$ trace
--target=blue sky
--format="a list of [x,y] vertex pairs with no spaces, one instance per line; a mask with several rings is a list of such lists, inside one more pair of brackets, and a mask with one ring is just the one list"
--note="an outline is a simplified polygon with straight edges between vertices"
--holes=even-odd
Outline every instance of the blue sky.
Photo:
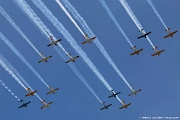
[[[145,48],[138,56],[131,56],[128,54],[132,53],[131,47],[123,36],[118,30],[98,0],[75,1],[69,0],[70,2],[84,19],[102,44],[128,82],[136,89],[143,89],[137,96],[128,97],[128,95],[131,91],[110,65],[101,53],[95,44],[91,44],[81,45],[84,39],[78,30],[61,9],[55,1],[42,0],[45,4],[52,12],[57,19],[63,24],[79,45],[87,54],[97,68],[114,90],[123,92],[118,96],[127,103],[131,102],[133,104],[127,109],[118,110],[121,105],[117,99],[113,98],[106,98],[111,94],[86,64],[81,57],[77,59],[75,63],[69,64],[75,64],[78,69],[97,94],[102,101],[114,104],[107,110],[99,111],[102,106],[70,68],[56,51],[51,47],[46,47],[49,43],[48,39],[39,31],[37,27],[21,10],[13,1],[9,1],[1,0],[0,4],[32,42],[36,48],[46,56],[50,55],[54,56],[46,63],[37,63],[41,58],[30,46],[2,15],[0,15],[0,22],[1,26],[0,30],[13,44],[51,87],[61,89],[54,95],[46,95],[48,89],[9,48],[1,39],[0,49],[1,53],[19,72],[31,86],[34,90],[38,90],[38,95],[48,102],[52,101],[54,102],[49,109],[39,109],[42,105],[37,97],[23,97],[27,92],[0,66],[0,77],[9,88],[20,98],[32,102],[27,108],[17,109],[21,105],[2,85],[0,88],[0,103],[1,119],[3,120],[27,118],[26,120],[35,119],[76,119],[97,120],[102,119],[106,120],[110,119],[117,120],[121,118],[128,120],[139,120],[141,116],[179,116],[179,110],[180,90],[179,86],[180,70],[179,65],[180,57],[178,52],[179,44],[179,32],[172,38],[163,39],[166,34],[164,27],[146,0],[137,0],[135,1],[127,0],[127,2],[142,25],[145,30],[153,32],[149,36],[153,44],[158,47],[158,50],[165,49],[166,51],[159,56],[151,57],[150,55],[154,52],[146,39],[136,39],[140,34],[137,28],[118,0],[110,1],[105,1],[131,42],[139,48]],[[178,14],[180,1],[176,0],[170,3],[170,0],[152,0],[157,9],[167,26],[174,30],[179,30],[179,21],[180,15]],[[45,24],[57,38],[62,38],[61,44],[66,50],[74,55],[79,55],[70,45],[60,32],[59,33],[56,29],[33,3],[29,0],[27,2]]]

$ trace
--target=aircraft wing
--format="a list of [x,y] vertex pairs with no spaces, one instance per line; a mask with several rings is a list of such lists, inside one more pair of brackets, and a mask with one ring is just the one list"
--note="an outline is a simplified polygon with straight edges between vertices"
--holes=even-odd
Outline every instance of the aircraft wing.
[[171,36],[170,35],[169,33],[168,35],[164,36],[164,39]]
[[114,93],[113,95],[108,96],[108,98],[115,97]]
[[46,93],[47,95],[51,93],[51,91]]
[[74,60],[78,58],[80,56],[76,56],[75,55]]
[[45,105],[40,108],[42,109],[46,106]]
[[49,56],[45,58],[44,58],[37,62],[39,63],[43,62],[47,62],[48,59],[52,57],[53,56]]
[[51,43],[47,45],[48,47],[54,45]]
[[82,42],[82,44],[85,44],[89,41],[85,40],[87,41]]
[[88,40],[91,41],[95,39],[97,37],[93,37]]
[[104,107],[99,110],[107,109],[107,107],[105,105]]
[[25,107],[25,105],[23,103],[22,105],[17,108],[20,108]]
[[139,39],[145,36],[143,35],[140,36],[136,39]]
[[67,63],[71,62],[71,59],[70,59],[65,62]]

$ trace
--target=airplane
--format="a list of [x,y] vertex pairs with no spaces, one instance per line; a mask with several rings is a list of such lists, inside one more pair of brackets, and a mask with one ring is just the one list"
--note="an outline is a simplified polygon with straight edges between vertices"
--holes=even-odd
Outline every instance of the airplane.
[[173,37],[174,34],[178,32],[177,30],[173,32],[170,32],[170,28],[166,29],[168,30],[164,30],[168,32],[168,35],[164,36],[164,39],[168,37]]
[[115,96],[121,93],[122,92],[119,92],[115,93],[114,90],[109,91],[113,94],[107,97],[109,98],[113,97],[117,97]]
[[152,32],[144,33],[143,30],[145,29],[141,29],[141,31],[139,31],[143,34],[136,39],[139,39],[143,37],[147,38],[145,37],[151,33]]
[[86,34],[83,36],[86,40],[83,42],[82,43],[82,44],[91,43],[92,43],[92,42],[96,37],[97,36],[90,38],[89,39],[88,34]]
[[41,109],[45,108],[49,108],[49,105],[53,103],[53,102],[46,103],[45,100],[43,100],[40,102],[44,104],[45,105],[41,107]]
[[109,108],[112,104],[105,105],[105,102],[102,102],[102,104],[104,107],[99,110],[108,109],[108,106]]
[[45,93],[47,94],[47,95],[51,93],[55,94],[55,91],[59,90],[59,88],[52,89],[49,85],[50,92]]
[[134,91],[127,96],[138,95],[136,94],[142,90],[140,89],[135,91],[132,87],[132,91]]
[[154,56],[159,55],[159,57],[161,53],[165,51],[166,50],[162,50],[158,51],[156,48],[158,47],[153,48],[154,51],[155,49],[155,53],[150,56]]
[[136,51],[130,54],[131,55],[135,55],[135,54],[139,55],[139,54],[143,49],[136,50],[136,46],[132,46],[134,47],[130,48]]
[[53,38],[53,36],[49,36],[51,37],[49,39],[53,42],[47,45],[49,48],[49,46],[53,46],[53,45],[57,46],[57,43],[61,41],[61,39],[55,41]]
[[75,58],[76,60],[79,56],[72,57],[70,53],[66,55],[70,58],[70,59],[66,61],[66,63],[73,62],[75,62]]
[[28,96],[32,96],[38,91],[36,90],[32,92],[30,89],[30,88],[25,89],[28,91],[28,94],[24,95],[27,97]]
[[123,103],[126,101],[122,101],[122,107],[118,108],[121,109],[126,108],[126,110],[128,106],[132,104],[131,103],[125,104]]
[[30,101],[26,103],[23,103],[23,99],[22,99],[18,101],[22,103],[22,105],[17,108],[27,107],[28,104],[32,102]]
[[39,55],[43,58],[39,61],[38,62],[38,63],[45,62],[47,62],[48,59],[52,57],[53,56],[44,57],[43,54],[41,54]]

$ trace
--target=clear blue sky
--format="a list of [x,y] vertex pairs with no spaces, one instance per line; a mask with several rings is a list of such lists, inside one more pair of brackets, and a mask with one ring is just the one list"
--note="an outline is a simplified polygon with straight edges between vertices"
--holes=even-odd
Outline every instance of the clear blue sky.
[[[160,50],[165,49],[166,51],[159,56],[151,57],[150,55],[154,52],[146,39],[136,39],[140,34],[137,28],[118,0],[106,1],[112,12],[123,29],[133,44],[139,48],[145,48],[138,56],[129,56],[132,51],[129,44],[118,30],[98,0],[83,0],[79,1],[69,0],[69,1],[86,21],[94,33],[98,38],[129,83],[136,89],[143,89],[137,96],[128,97],[128,95],[131,91],[114,70],[104,58],[95,44],[89,44],[83,45],[81,44],[84,40],[81,34],[74,25],[64,13],[55,1],[42,0],[47,6],[72,35],[76,41],[82,48],[114,90],[123,92],[118,96],[127,103],[131,102],[133,104],[127,109],[118,110],[121,105],[116,98],[106,98],[111,94],[96,76],[89,68],[81,58],[74,63],[97,94],[101,100],[106,102],[107,104],[112,103],[113,105],[107,110],[100,111],[99,109],[103,107],[100,103],[91,93],[54,49],[46,45],[50,43],[47,39],[13,1],[7,0],[0,0],[0,4],[32,42],[40,52],[44,53],[45,56],[50,55],[54,56],[46,63],[37,64],[41,58],[29,45],[2,15],[0,15],[0,30],[14,45],[29,62],[38,72],[48,84],[54,88],[60,88],[56,95],[45,95],[49,90],[5,44],[0,39],[0,49],[1,53],[21,74],[32,87],[34,90],[38,90],[38,95],[48,102],[52,101],[54,102],[49,109],[39,109],[42,105],[37,97],[23,97],[27,92],[0,66],[0,77],[15,94],[26,101],[31,101],[27,108],[17,109],[21,104],[2,86],[0,86],[0,104],[1,120],[9,120],[20,119],[33,120],[43,119],[45,120],[52,119],[99,120],[117,120],[121,119],[128,120],[139,120],[141,116],[179,116],[180,86],[179,88],[180,72],[180,64],[179,43],[180,38],[178,33],[172,38],[163,39],[166,34],[164,27],[146,0],[126,0],[145,30],[153,32],[149,36],[154,45]],[[152,0],[157,9],[167,26],[174,30],[180,30],[179,23],[180,15],[179,0]],[[61,45],[69,52],[73,55],[77,55],[76,51],[72,48],[65,38],[56,29],[33,3],[29,0],[28,3],[46,25],[57,38],[62,38]]]

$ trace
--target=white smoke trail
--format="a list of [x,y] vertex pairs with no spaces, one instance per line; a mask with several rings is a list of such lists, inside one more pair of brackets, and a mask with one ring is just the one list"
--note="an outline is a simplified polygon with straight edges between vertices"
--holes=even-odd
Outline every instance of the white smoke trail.
[[[89,34],[93,36],[94,36],[93,32],[92,31],[89,26],[88,26],[86,22],[80,15],[76,10],[70,3],[70,2],[67,1],[69,0],[64,0],[62,1],[66,4],[65,5],[72,14],[76,20],[78,20],[85,31]],[[132,91],[132,88],[125,78],[120,71],[113,61],[109,55],[106,51],[105,49],[97,38],[95,41],[94,41],[97,46],[101,52],[104,56],[105,58],[109,63],[115,70],[118,74],[123,80]],[[107,11],[109,11],[108,14],[112,14],[109,9],[108,7]],[[119,25],[114,17],[112,16],[116,22],[114,23],[117,23],[117,27]],[[126,37],[127,37],[124,32],[121,28],[120,26],[119,26],[122,31]],[[105,8],[107,6],[105,3]],[[130,45],[133,47],[133,46],[131,43]],[[104,5],[104,2],[102,2],[103,3]]]
[[[126,1],[127,0],[119,0],[122,5],[125,9],[128,14],[131,18],[137,27],[138,27],[139,31],[140,31],[144,28],[142,26],[136,17],[131,9]],[[147,39],[150,44],[153,48],[154,50],[155,48],[149,37],[147,35]],[[144,32],[145,32],[145,31],[144,30]]]
[[9,89],[7,85],[0,79],[0,82],[2,86],[4,86],[5,89],[7,89],[7,91],[13,95],[17,100],[18,98],[18,102],[20,99],[17,97],[18,96],[14,94],[11,89]]
[[0,11],[2,15],[6,18],[6,20],[10,22],[10,23],[19,33],[30,45],[40,56],[40,53],[36,48],[27,37],[23,32],[12,19],[4,10],[0,5]]
[[65,8],[61,3],[59,0],[55,0],[61,8],[69,18],[77,28],[82,34],[84,37],[85,35],[81,29],[75,21],[68,12]]
[[26,87],[25,86],[20,80],[8,67],[0,58],[0,63],[3,68],[17,81],[26,91]]
[[168,29],[165,23],[162,18],[153,4],[151,0],[147,0],[149,4],[150,5],[157,16],[165,28],[167,31]]
[[[15,76],[13,78],[22,86],[23,84],[25,88],[26,91],[28,86],[28,88],[30,88],[33,92],[34,90],[32,88],[27,82],[20,74],[8,61],[4,58],[5,57],[0,54],[0,63],[4,68],[5,70],[9,72],[12,76]],[[41,102],[42,100],[38,94],[36,92],[35,94],[39,99]],[[27,86],[26,88],[25,85]]]
[[118,29],[123,35],[130,45],[132,48],[133,46],[131,42],[123,30],[120,25],[117,21],[116,19],[107,5],[104,0],[99,0],[99,1],[107,12],[109,16],[112,20]]
[[110,86],[102,75],[98,70],[96,67],[88,57],[87,55],[77,43],[71,35],[65,28],[57,19],[52,13],[44,4],[42,1],[38,0],[32,0],[33,2],[42,12],[54,26],[57,30],[63,34],[64,38],[66,38],[66,39],[76,51],[79,54],[89,67],[101,81],[107,88],[110,92],[112,90],[111,86]]
[[[22,5],[23,7],[24,5],[27,7],[24,7],[29,9],[26,9],[22,8],[22,9],[31,19],[35,24],[38,24],[38,27],[41,32],[45,34],[43,35],[46,35],[46,37],[50,37],[48,35],[54,36],[51,32],[46,26],[34,12],[29,6],[29,5],[24,2]],[[81,80],[86,86],[95,97],[98,101],[102,103],[102,102],[95,92],[87,82],[80,72],[76,67],[74,64],[68,64],[74,72]],[[66,61],[66,59],[62,54],[57,48],[58,47],[54,47],[55,49],[64,60]],[[58,44],[65,53],[68,54],[61,44]],[[19,5],[20,7],[20,4]]]
[[24,57],[22,54],[21,56],[21,54],[14,46],[0,31],[0,37],[2,41],[4,41],[9,48],[23,61],[34,74],[44,83],[44,86],[45,84],[48,88],[49,86],[43,79],[39,74],[32,66]]
[[[35,26],[36,24],[39,30],[40,30],[42,34],[46,35],[47,38],[49,38],[49,36],[53,36],[55,38],[53,39],[57,39],[55,37],[51,32],[41,20],[37,15],[30,7],[26,2],[14,0],[15,3],[16,1],[16,3],[29,18],[30,16],[30,18],[35,24]],[[66,53],[64,54],[68,54],[68,53],[63,46],[59,43],[58,42],[58,46]],[[49,41],[51,42],[50,38]],[[55,49],[57,49],[56,47]]]

